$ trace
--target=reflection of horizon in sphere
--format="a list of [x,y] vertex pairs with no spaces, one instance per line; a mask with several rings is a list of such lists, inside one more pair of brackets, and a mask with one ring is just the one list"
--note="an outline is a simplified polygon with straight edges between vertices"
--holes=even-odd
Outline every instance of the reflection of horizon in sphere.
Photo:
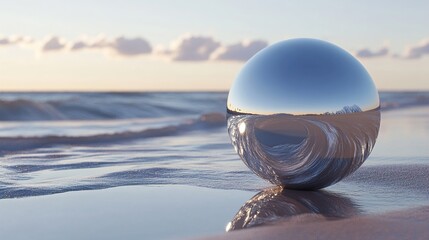
[[377,90],[371,78],[365,69],[353,56],[335,45],[315,39],[294,39],[278,43],[264,49],[248,61],[233,84],[229,93],[227,106],[228,118],[228,131],[234,148],[248,167],[257,175],[275,184],[296,189],[318,189],[334,184],[355,171],[364,162],[371,152],[378,134],[380,122],[379,99]]
[[232,112],[251,114],[276,114],[280,113],[297,115],[306,114],[322,114],[327,112],[334,113],[344,108],[357,106],[363,111],[379,108],[379,98],[377,90],[369,74],[358,60],[346,51],[330,43],[314,39],[291,39],[274,44],[262,50],[248,61],[235,80],[230,90],[228,98],[227,109]]

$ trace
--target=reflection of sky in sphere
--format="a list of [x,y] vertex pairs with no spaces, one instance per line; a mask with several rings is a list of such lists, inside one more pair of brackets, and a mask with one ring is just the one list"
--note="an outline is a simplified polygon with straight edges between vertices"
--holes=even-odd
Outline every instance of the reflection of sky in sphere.
[[336,112],[341,110],[345,107],[357,106],[363,111],[379,107],[379,97],[375,86],[371,78],[363,66],[349,53],[334,45],[323,41],[312,39],[293,39],[274,44],[255,55],[243,68],[231,88],[228,99],[228,109],[232,111],[256,114],[273,114],[277,113],[298,114],[319,114],[327,112]]

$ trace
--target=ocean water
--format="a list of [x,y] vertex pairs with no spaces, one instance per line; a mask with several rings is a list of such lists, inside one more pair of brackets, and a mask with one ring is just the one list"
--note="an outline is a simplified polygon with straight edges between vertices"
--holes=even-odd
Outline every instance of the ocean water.
[[[201,187],[207,189],[244,191],[256,196],[244,204],[240,212],[251,212],[260,196],[272,196],[272,190],[264,191],[272,185],[254,175],[243,163],[234,151],[227,133],[225,116],[227,92],[151,93],[0,93],[0,208],[7,203],[13,205],[16,198],[24,198],[88,190],[95,190],[127,186],[178,186]],[[373,152],[361,168],[353,175],[315,195],[292,193],[294,200],[299,199],[306,211],[315,212],[325,207],[327,199],[341,199],[340,203],[347,203],[347,209],[356,214],[378,212],[429,204],[429,92],[381,92],[382,119],[380,132]],[[223,230],[224,223],[219,223]]]
[[[239,159],[231,144],[226,131],[225,108],[227,93],[219,92],[175,93],[9,93],[0,93],[0,198],[13,198],[49,194],[76,190],[97,189],[117,186],[143,184],[185,184],[224,189],[237,189],[258,190],[269,185],[254,176]],[[413,111],[415,121],[421,119],[426,120],[429,114],[425,106],[429,106],[429,92],[381,92],[382,122],[378,143],[368,163],[374,165],[400,162],[404,151],[413,155],[407,162],[428,161],[427,126],[411,126],[405,122],[397,129],[390,129],[391,122],[400,121],[401,113]],[[404,143],[404,137],[415,127],[422,127],[414,136],[416,140],[410,139]],[[401,146],[412,145],[405,148],[397,148],[390,146],[398,141],[402,141]]]

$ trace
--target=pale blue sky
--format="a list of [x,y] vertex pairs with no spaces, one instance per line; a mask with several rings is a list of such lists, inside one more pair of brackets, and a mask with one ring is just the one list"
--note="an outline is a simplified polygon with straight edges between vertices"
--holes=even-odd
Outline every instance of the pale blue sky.
[[[181,1],[168,1],[164,0],[152,1],[60,1],[56,0],[34,1],[17,0],[0,3],[0,38],[14,35],[34,37],[33,47],[10,47],[0,46],[0,63],[8,65],[8,70],[0,69],[0,74],[4,76],[0,81],[0,89],[25,89],[20,85],[25,85],[28,90],[39,88],[58,89],[91,89],[102,90],[101,84],[95,83],[105,81],[110,83],[105,89],[116,89],[114,76],[128,79],[131,89],[147,90],[156,89],[163,89],[163,85],[168,84],[171,89],[191,88],[200,89],[227,89],[244,62],[180,62],[168,61],[146,56],[117,59],[92,52],[66,53],[45,55],[35,50],[37,43],[50,36],[57,36],[66,41],[77,41],[84,35],[94,39],[101,34],[108,38],[123,36],[131,38],[139,37],[148,41],[153,48],[161,45],[167,48],[171,42],[186,34],[211,37],[223,45],[234,44],[246,39],[251,40],[264,40],[270,44],[287,38],[304,37],[320,38],[337,44],[351,52],[355,52],[367,48],[374,51],[386,46],[389,50],[389,55],[403,54],[407,46],[416,46],[422,41],[429,38],[429,2],[425,1],[276,1],[269,0],[261,1],[199,1],[195,0]],[[424,53],[419,59],[407,60],[386,56],[361,60],[373,76],[381,89],[429,89],[428,53]],[[83,69],[80,75],[78,71],[83,66],[93,66],[94,72]],[[54,70],[50,76],[46,70],[54,68],[63,70]],[[26,66],[27,71],[21,72],[17,70]],[[174,82],[179,82],[181,86],[175,86]],[[401,82],[404,78],[408,78],[406,82]],[[125,81],[116,80],[120,84]]]

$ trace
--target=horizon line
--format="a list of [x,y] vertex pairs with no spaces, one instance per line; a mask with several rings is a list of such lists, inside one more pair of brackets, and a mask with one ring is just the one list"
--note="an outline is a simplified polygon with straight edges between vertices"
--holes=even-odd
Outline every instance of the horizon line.
[[[221,89],[223,90],[217,89],[211,90],[207,89],[203,89],[191,90],[193,89],[186,90],[182,89],[176,90],[170,89],[156,90],[158,89],[148,90],[95,90],[97,89],[91,90],[1,90],[0,88],[0,93],[87,93],[85,92],[92,93],[165,93],[173,92],[180,93],[206,92],[221,93],[230,91],[227,89]],[[429,92],[429,89],[402,89],[404,90],[398,89],[379,89],[378,92]]]

